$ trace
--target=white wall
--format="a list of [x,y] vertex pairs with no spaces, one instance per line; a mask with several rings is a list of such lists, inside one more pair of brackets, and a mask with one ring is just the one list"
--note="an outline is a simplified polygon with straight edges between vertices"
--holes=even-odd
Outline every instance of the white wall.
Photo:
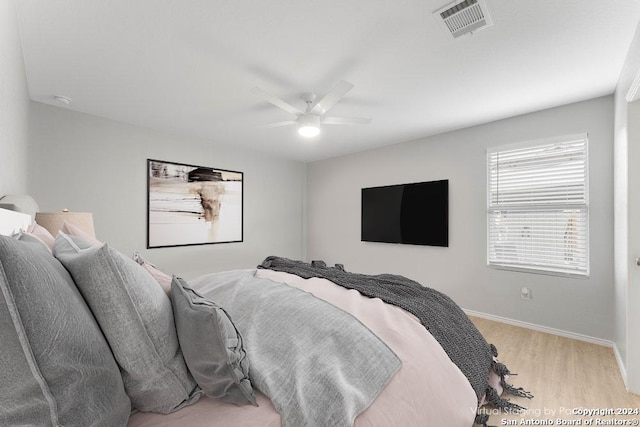
[[[322,259],[330,263],[343,263],[348,271],[367,273],[391,272],[404,275],[444,292],[466,309],[600,339],[611,340],[613,336],[613,215],[613,98],[608,96],[379,149],[309,164],[307,193],[308,259]],[[590,144],[590,216],[591,278],[575,279],[491,269],[486,266],[486,149],[491,146],[588,131]],[[450,246],[445,248],[360,242],[360,189],[364,187],[449,178],[450,206]],[[522,285],[532,289],[533,299],[527,302],[519,297]]]
[[0,166],[0,196],[7,194],[24,194],[27,190],[27,155],[26,151],[27,141],[29,100],[24,65],[17,24],[16,14],[13,0],[0,0]]
[[628,187],[629,191],[628,208],[629,227],[628,232],[628,257],[625,261],[629,269],[626,304],[627,308],[626,328],[627,332],[627,357],[625,366],[626,370],[628,390],[640,395],[640,328],[637,327],[640,323],[640,267],[635,259],[640,259],[640,192],[636,186],[640,181],[640,128],[640,100],[637,100],[629,105],[628,115],[629,161]]
[[[137,250],[168,273],[179,274],[187,279],[203,273],[228,269],[256,267],[266,256],[273,254],[296,258],[302,257],[302,209],[306,175],[306,164],[270,157],[262,153],[235,150],[231,144],[168,134],[43,104],[32,102],[30,110],[29,189],[40,205],[42,211],[58,211],[65,208],[75,211],[93,211],[97,237],[126,254]],[[244,172],[244,242],[146,250],[147,158],[240,171]]]
[[638,187],[640,180],[640,109],[639,100],[630,105],[625,98],[635,77],[640,71],[640,24],[632,43],[615,92],[615,143],[614,147],[615,175],[614,180],[615,208],[615,343],[619,361],[628,389],[640,394],[640,333],[637,325],[640,324],[640,268],[634,264],[634,259],[640,256],[640,198]]

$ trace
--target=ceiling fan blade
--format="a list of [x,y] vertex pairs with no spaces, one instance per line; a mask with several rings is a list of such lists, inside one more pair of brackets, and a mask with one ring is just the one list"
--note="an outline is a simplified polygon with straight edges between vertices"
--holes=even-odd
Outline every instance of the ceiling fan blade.
[[285,121],[273,123],[266,125],[266,127],[278,127],[283,126],[296,124],[298,122],[293,120],[287,120],[289,121]]
[[293,115],[299,115],[304,113],[301,110],[295,107],[275,96],[257,87],[252,88],[252,93],[261,97],[266,101],[276,106]]
[[321,119],[323,124],[338,124],[342,125],[363,124],[367,124],[371,123],[372,119],[370,118],[360,118],[340,117],[326,116]]
[[325,113],[334,105],[348,92],[355,86],[352,83],[342,80],[328,93],[322,98],[310,106],[309,112],[321,115]]

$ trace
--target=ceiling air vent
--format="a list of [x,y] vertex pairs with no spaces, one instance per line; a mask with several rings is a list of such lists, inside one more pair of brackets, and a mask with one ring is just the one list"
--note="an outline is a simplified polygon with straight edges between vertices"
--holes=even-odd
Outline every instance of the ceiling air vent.
[[440,23],[447,34],[454,38],[467,34],[487,26],[491,26],[493,23],[486,4],[486,0],[465,0],[452,3],[434,12],[434,16]]

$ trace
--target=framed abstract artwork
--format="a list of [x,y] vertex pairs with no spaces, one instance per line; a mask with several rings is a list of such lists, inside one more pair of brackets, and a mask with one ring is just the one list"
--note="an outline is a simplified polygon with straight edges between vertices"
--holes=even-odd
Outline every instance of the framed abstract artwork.
[[243,242],[243,172],[164,161],[147,159],[147,248],[154,248],[193,245],[238,242]]

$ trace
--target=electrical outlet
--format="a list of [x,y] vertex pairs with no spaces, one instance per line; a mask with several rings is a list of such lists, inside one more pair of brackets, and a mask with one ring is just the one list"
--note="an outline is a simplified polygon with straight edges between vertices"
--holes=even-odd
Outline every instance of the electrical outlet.
[[522,287],[521,290],[521,298],[525,300],[531,300],[532,298],[532,296],[531,289],[527,287]]

